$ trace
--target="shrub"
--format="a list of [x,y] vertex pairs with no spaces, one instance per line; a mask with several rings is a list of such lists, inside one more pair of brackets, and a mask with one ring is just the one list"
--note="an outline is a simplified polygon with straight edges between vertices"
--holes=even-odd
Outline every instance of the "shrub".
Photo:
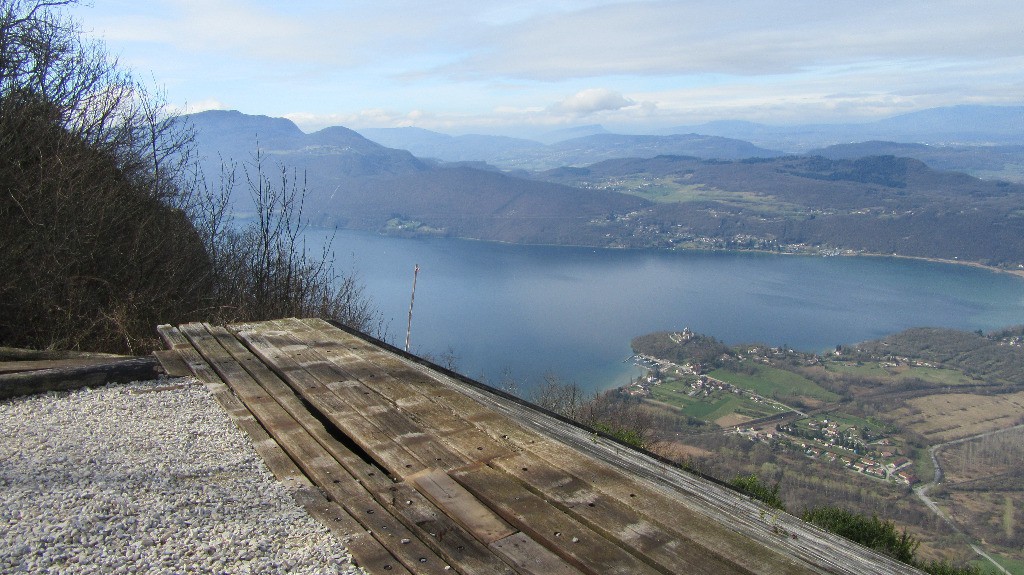
[[803,519],[827,530],[890,556],[902,562],[914,565],[916,551],[920,542],[905,532],[899,533],[892,521],[881,520],[875,515],[868,517],[836,507],[816,507],[804,512]]
[[769,506],[781,510],[785,510],[785,506],[779,494],[780,485],[778,482],[771,486],[762,483],[755,473],[745,476],[736,476],[731,483],[733,487],[747,495],[763,502]]
[[258,158],[248,183],[258,201],[260,220],[252,227],[237,229],[227,216],[234,175],[214,194],[185,175],[191,163],[192,132],[153,94],[112,63],[100,43],[83,40],[78,25],[60,10],[74,1],[0,0],[0,327],[0,345],[137,353],[156,345],[155,325],[192,320],[256,320],[288,315],[313,315],[340,320],[362,330],[370,329],[377,317],[355,276],[336,274],[327,253],[309,254],[300,246],[304,192],[282,171],[282,185],[273,187]]

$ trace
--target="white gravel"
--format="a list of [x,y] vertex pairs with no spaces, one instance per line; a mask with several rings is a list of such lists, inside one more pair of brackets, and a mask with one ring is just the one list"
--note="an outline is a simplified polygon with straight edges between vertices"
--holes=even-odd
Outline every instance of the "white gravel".
[[275,480],[243,433],[238,430],[204,387],[188,378],[145,382],[18,398],[0,403],[0,573],[118,573],[360,574],[341,543],[292,500],[283,486]]

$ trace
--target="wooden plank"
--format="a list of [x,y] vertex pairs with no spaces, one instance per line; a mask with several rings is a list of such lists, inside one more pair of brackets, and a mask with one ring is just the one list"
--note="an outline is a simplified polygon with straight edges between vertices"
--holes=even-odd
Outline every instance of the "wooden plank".
[[[388,409],[383,405],[376,405],[363,411],[340,398],[336,390],[341,389],[342,394],[352,397],[372,392],[362,389],[348,395],[342,387],[346,384],[332,379],[329,374],[323,376],[329,381],[322,381],[310,373],[287,352],[283,351],[271,337],[255,331],[241,331],[236,334],[250,350],[265,362],[272,365],[289,385],[332,423],[355,442],[394,477],[402,477],[426,468],[425,462],[396,441],[395,430],[380,427],[379,423],[372,420],[370,416]],[[357,387],[358,382],[350,382]]]
[[[710,575],[743,574],[752,575],[753,572],[719,555],[714,549],[694,542],[683,529],[676,530],[652,517],[641,515],[633,507],[612,498],[597,490],[588,482],[551,465],[544,460],[530,453],[522,453],[515,456],[492,460],[491,465],[515,477],[541,493],[562,510],[608,538],[629,546],[634,554],[646,557],[660,566],[667,573],[705,574]],[[672,524],[687,525],[686,518],[674,515]]]
[[176,328],[161,325],[160,332],[165,341],[174,348],[170,352],[177,354],[190,350],[191,364],[199,368],[216,400],[220,403],[237,427],[248,435],[255,449],[273,474],[287,489],[296,502],[331,531],[346,547],[351,554],[355,563],[372,573],[410,573],[407,569],[340,506],[324,497],[279,445],[256,420],[251,413],[210,368]]
[[[255,330],[237,332],[237,336],[261,359],[272,366],[296,391],[336,426],[341,429],[394,476],[401,478],[441,462],[448,465],[457,466],[466,462],[449,450],[440,449],[437,441],[432,441],[422,428],[398,412],[397,408],[361,382],[350,380],[339,381],[339,377],[344,377],[310,351],[296,349],[300,346],[284,335],[266,334]],[[307,357],[300,362],[296,357],[301,357],[304,351]]]
[[[333,369],[352,380],[356,379],[358,373],[371,374],[372,383],[367,384],[415,423],[430,431],[433,438],[462,457],[460,461],[453,461],[453,467],[476,462],[484,462],[492,458],[514,453],[507,445],[500,444],[486,432],[463,417],[444,400],[450,399],[437,394],[436,383],[431,384],[429,389],[424,389],[425,375],[420,372],[411,370],[403,363],[394,364],[389,371],[383,371],[383,367],[371,364],[352,351],[338,352],[339,345],[322,341],[331,336],[353,337],[334,328],[332,333],[314,331],[312,335],[322,339],[304,340],[296,336],[295,342],[304,342],[312,348],[308,353],[312,353],[316,358],[330,364]],[[273,322],[277,327],[287,322]],[[360,369],[352,368],[361,365]]]
[[406,480],[449,516],[453,518],[478,540],[486,545],[508,536],[518,531],[493,512],[444,472],[437,469],[429,469],[411,476]]
[[66,368],[43,369],[32,371],[9,373],[0,375],[0,400],[18,396],[55,391],[67,391],[87,387],[103,386],[109,383],[156,379],[158,375],[158,361],[153,356],[127,359],[110,360],[103,364]]
[[[412,420],[392,404],[375,392],[373,388],[359,381],[348,379],[342,381],[329,379],[330,373],[326,373],[321,369],[316,369],[316,377],[341,400],[373,423],[380,429],[395,437],[396,442],[425,464],[457,467],[467,464],[469,460],[453,452],[445,447],[438,436],[425,427]],[[307,362],[306,367],[308,372],[311,366]],[[408,475],[408,471],[401,474]],[[318,362],[317,366],[324,365]]]
[[456,567],[461,574],[484,574],[512,572],[488,549],[474,540],[428,500],[408,486],[390,483],[382,473],[374,474],[376,468],[364,462],[324,430],[323,425],[301,404],[291,388],[273,374],[266,365],[258,361],[247,361],[255,358],[242,344],[223,328],[207,328],[234,358],[241,363],[286,410],[339,461],[374,497],[377,501],[386,507],[444,559]]
[[504,519],[568,562],[586,573],[634,575],[643,574],[654,574],[659,572],[639,558],[628,553],[611,541],[561,511],[527,489],[511,476],[484,465],[477,465],[472,467],[451,472],[451,476]]
[[293,389],[284,382],[223,327],[208,327],[207,329],[232,357],[242,365],[246,370],[281,406],[291,416],[358,481],[368,489],[376,489],[385,487],[391,484],[384,471],[363,459],[340,442],[309,410],[295,394]]
[[566,562],[561,558],[535,541],[522,531],[493,542],[490,546],[495,552],[501,555],[521,573],[529,575],[578,575],[582,572]]
[[357,522],[351,516],[342,506],[325,498],[316,488],[311,486],[289,491],[295,501],[300,505],[314,518],[330,530],[333,535],[341,542],[352,556],[354,563],[370,573],[390,574],[395,573],[411,574],[399,560]]
[[378,541],[412,573],[426,573],[442,575],[450,571],[446,563],[364,490],[342,466],[284,410],[218,342],[203,325],[189,324],[181,327],[181,332],[239,397],[271,435],[302,469],[306,475]]
[[174,350],[157,350],[152,353],[158,359],[166,374],[171,377],[180,377],[191,376],[192,373],[188,366],[181,357],[181,355]]
[[474,575],[513,574],[513,569],[488,547],[477,540],[457,522],[411,486],[405,483],[396,483],[378,494],[385,499],[381,502],[395,515],[403,518],[413,530],[421,534],[421,539],[437,549],[439,554],[461,573]]
[[0,361],[0,374],[34,371],[45,369],[62,369],[102,365],[107,365],[121,360],[132,359],[131,357],[118,357],[114,358],[106,357],[86,357],[84,358],[54,359],[41,359],[6,361]]
[[[498,445],[505,449],[506,454],[532,442],[541,437],[465,393],[469,385],[448,377],[420,364],[396,356],[358,337],[343,331],[320,319],[311,318],[300,320],[281,320],[273,322],[278,329],[293,329],[299,339],[315,347],[331,361],[343,366],[352,361],[368,361],[380,369],[387,368],[401,372],[404,381],[421,396],[445,407],[486,434]],[[309,329],[304,330],[294,327],[298,321]],[[318,343],[328,339],[334,344],[323,346]],[[341,346],[348,353],[339,353],[335,350]],[[476,394],[486,393],[476,388],[471,388]],[[389,398],[399,404],[401,400]]]
[[534,444],[532,451],[536,457],[572,475],[583,477],[599,492],[680,534],[698,545],[716,552],[746,570],[766,574],[809,574],[815,571],[739,532],[728,523],[718,522],[691,502],[691,495],[683,491],[654,487],[643,480],[601,461],[581,455],[579,451],[554,440],[542,440]]
[[[296,343],[303,343],[309,346],[314,354],[350,379],[372,375],[372,388],[415,421],[424,423],[442,443],[466,458],[465,463],[484,462],[492,458],[511,454],[513,451],[462,415],[467,412],[458,410],[452,402],[466,409],[465,398],[453,397],[448,389],[444,388],[420,371],[412,369],[404,361],[392,356],[386,367],[369,361],[363,356],[385,357],[391,354],[327,324],[324,329],[312,329],[306,321],[290,320],[279,320],[271,323],[274,327],[288,331]],[[468,410],[470,414],[478,412],[483,407],[473,403]]]
[[105,359],[109,362],[121,359],[129,359],[133,356],[128,356],[116,354],[77,351],[73,350],[39,350],[20,348],[4,347],[0,346],[0,362],[17,361],[54,360],[79,359]]

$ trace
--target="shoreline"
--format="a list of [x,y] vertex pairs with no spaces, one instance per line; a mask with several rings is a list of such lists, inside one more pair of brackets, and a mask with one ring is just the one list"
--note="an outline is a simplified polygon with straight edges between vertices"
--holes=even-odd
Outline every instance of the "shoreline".
[[[404,235],[390,234],[358,228],[337,228],[355,231],[363,231],[381,236],[402,239],[443,239],[490,243],[502,245],[579,248],[624,251],[643,251],[647,250],[664,251],[695,251],[745,253],[759,253],[786,256],[839,257],[872,257],[902,259],[966,266],[984,270],[1012,275],[1024,279],[1024,268],[1012,269],[988,265],[980,262],[890,253],[876,253],[840,248],[833,249],[837,254],[823,254],[821,250],[791,251],[774,251],[754,249],[709,248],[701,247],[621,247],[566,243],[562,244],[550,243],[527,243],[468,237],[422,234],[424,235]],[[318,229],[329,230],[333,228],[324,227]]]
[[[913,256],[909,256],[893,254],[887,256],[879,254],[877,257],[889,257],[899,259],[905,259],[925,261],[937,263],[949,264],[966,266],[998,273],[1003,273],[1016,276],[1024,279],[1024,269],[1010,269],[987,265],[979,262],[952,260],[937,258]],[[867,256],[873,254],[859,254]]]

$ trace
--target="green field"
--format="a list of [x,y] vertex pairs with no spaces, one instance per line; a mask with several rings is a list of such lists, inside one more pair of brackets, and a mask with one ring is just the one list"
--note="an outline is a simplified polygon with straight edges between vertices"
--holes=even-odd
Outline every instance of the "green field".
[[675,176],[652,178],[646,174],[632,177],[626,176],[600,182],[600,188],[638,196],[658,203],[675,203],[701,201],[713,201],[762,213],[801,215],[807,211],[805,207],[780,201],[778,198],[745,191],[728,191],[704,184],[693,184],[682,182]]
[[765,397],[805,396],[830,402],[838,400],[838,395],[822,388],[812,381],[795,373],[788,371],[763,365],[758,365],[754,374],[750,374],[721,369],[708,374],[712,377],[744,389],[752,390]]
[[[1024,575],[1024,561],[1017,560],[1009,558],[993,553],[988,553],[1005,569],[1015,575]],[[975,565],[979,566],[984,574],[1000,575],[999,571],[989,562],[985,560],[979,560],[974,562]]]
[[672,380],[652,387],[652,400],[664,403],[677,408],[685,415],[707,421],[713,421],[719,418],[733,413],[737,413],[752,418],[758,418],[774,414],[779,412],[769,407],[752,401],[748,398],[733,393],[723,392],[716,392],[708,397],[687,395],[692,389],[687,381],[681,380]]

